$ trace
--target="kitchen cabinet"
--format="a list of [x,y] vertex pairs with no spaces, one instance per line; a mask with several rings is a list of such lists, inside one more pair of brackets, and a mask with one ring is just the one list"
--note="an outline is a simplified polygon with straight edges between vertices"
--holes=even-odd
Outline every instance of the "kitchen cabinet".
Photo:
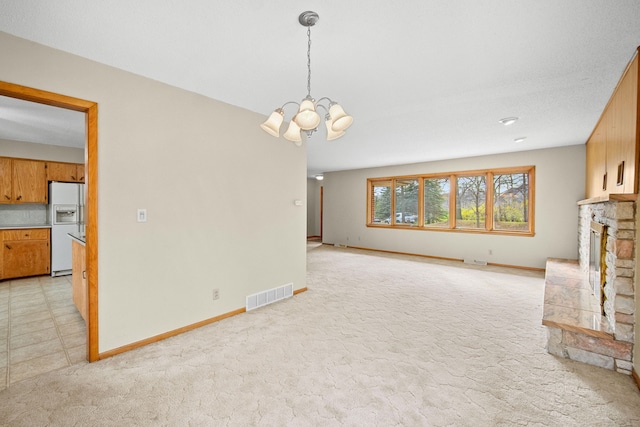
[[0,157],[0,203],[11,203],[13,199],[12,194],[12,159],[8,158]]
[[592,134],[587,142],[586,150],[587,160],[587,169],[586,192],[587,198],[606,197],[611,194],[634,194],[638,192],[638,153],[640,140],[638,136],[639,106],[638,88],[639,84],[638,55],[636,50],[636,54],[627,67]]
[[47,204],[47,183],[46,166],[45,162],[36,160],[7,158],[0,158],[0,203],[11,204],[30,203]]
[[73,239],[72,244],[72,297],[73,301],[85,322],[87,321],[87,309],[88,305],[87,292],[86,269],[85,245]]
[[636,193],[635,183],[637,143],[638,97],[638,56],[634,60],[621,80],[613,97],[607,131],[607,173],[614,175],[609,177],[609,183],[610,193]]
[[26,229],[6,230],[0,231],[0,235],[2,238],[1,262],[2,266],[0,279],[5,279],[41,275],[50,273],[50,230],[47,228],[40,228],[36,229]]
[[586,172],[587,178],[586,193],[588,198],[600,196],[606,194],[607,184],[607,174],[606,153],[607,149],[606,144],[606,126],[607,116],[605,112],[596,128],[587,143],[586,148],[586,157],[587,161]]
[[47,180],[50,181],[84,183],[84,165],[80,164],[57,162],[47,162]]

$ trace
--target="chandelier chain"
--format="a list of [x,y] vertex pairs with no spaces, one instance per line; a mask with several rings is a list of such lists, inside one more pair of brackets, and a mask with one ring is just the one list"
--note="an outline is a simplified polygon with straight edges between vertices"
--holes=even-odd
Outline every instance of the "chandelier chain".
[[310,37],[311,30],[310,25],[307,29],[308,42],[307,59],[308,76],[307,83],[307,94],[310,99],[311,95],[310,96],[311,89],[311,35]]

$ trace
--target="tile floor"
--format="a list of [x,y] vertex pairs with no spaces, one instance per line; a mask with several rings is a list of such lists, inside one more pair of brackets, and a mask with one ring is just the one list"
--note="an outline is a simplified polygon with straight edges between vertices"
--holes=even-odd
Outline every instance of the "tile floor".
[[77,363],[86,363],[86,325],[72,301],[71,275],[56,277],[44,276],[2,281],[0,285],[0,390],[22,380]]

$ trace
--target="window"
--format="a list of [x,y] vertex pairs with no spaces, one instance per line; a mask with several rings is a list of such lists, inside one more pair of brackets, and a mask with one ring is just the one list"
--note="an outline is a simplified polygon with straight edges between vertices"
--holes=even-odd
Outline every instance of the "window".
[[370,218],[374,224],[384,223],[388,224],[391,223],[391,190],[392,180],[387,181],[379,181],[371,184],[372,192],[371,203],[373,218]]
[[427,228],[449,228],[449,222],[450,214],[449,210],[450,188],[450,179],[447,177],[441,177],[437,178],[424,178],[423,182],[424,194],[424,204],[423,225]]
[[529,227],[529,175],[526,173],[514,173],[512,174],[498,174],[494,175],[493,223],[496,230],[528,231]]
[[419,187],[417,179],[397,179],[395,182],[395,212],[394,223],[411,224],[415,224],[418,218],[418,197]]
[[532,236],[534,232],[533,221],[533,203],[535,166],[464,172],[456,172],[415,176],[376,178],[368,178],[368,197],[369,205],[367,220],[367,226],[410,228],[439,231],[484,232]]
[[456,228],[463,229],[485,229],[486,199],[486,175],[478,175],[474,176],[456,176],[456,187],[457,191],[456,198]]

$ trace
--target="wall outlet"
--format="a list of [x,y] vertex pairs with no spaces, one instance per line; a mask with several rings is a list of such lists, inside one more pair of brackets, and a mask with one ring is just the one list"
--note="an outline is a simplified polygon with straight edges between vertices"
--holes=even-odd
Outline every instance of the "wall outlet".
[[211,299],[215,300],[219,299],[219,289],[215,288],[217,289],[213,289],[212,296],[213,298]]
[[147,210],[145,209],[138,209],[137,212],[137,221],[140,222],[147,222]]

